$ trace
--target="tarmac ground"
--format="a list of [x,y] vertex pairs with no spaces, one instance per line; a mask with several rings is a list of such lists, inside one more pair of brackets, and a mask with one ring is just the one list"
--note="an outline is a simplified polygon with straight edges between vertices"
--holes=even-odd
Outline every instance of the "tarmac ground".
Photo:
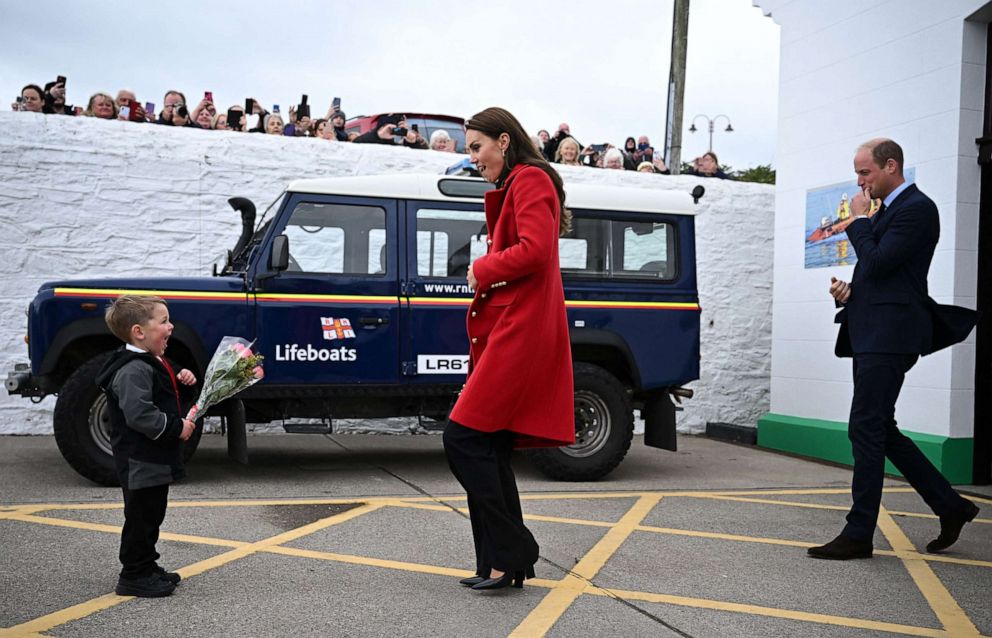
[[647,448],[637,436],[625,461],[606,479],[591,484],[547,481],[520,455],[515,466],[526,520],[542,548],[536,576],[521,589],[474,593],[456,582],[473,572],[474,556],[464,494],[448,470],[439,436],[327,435],[250,435],[247,467],[228,460],[223,436],[205,435],[183,481],[171,487],[169,508],[158,545],[162,564],[184,577],[173,596],[162,599],[140,599],[114,595],[122,506],[120,490],[94,486],[64,463],[52,437],[0,437],[0,637],[154,636],[581,636],[746,637],[992,636],[992,490],[987,487],[961,487],[983,510],[948,552],[928,555],[922,548],[940,530],[937,520],[906,482],[887,478],[873,559],[840,562],[809,559],[805,548],[831,540],[842,528],[849,503],[850,469],[699,437],[681,435],[677,454]]

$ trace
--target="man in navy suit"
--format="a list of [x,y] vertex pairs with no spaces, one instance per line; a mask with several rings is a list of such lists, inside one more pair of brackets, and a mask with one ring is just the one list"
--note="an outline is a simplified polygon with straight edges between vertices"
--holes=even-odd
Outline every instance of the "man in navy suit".
[[[843,532],[828,544],[807,550],[812,557],[841,560],[871,557],[873,537],[880,506],[885,458],[889,458],[940,519],[940,535],[926,546],[928,552],[942,551],[956,541],[965,523],[974,519],[979,508],[956,492],[910,438],[903,435],[896,426],[895,405],[906,374],[921,356],[964,339],[975,324],[975,312],[963,308],[937,305],[928,295],[927,274],[939,236],[939,216],[934,202],[903,178],[903,152],[899,145],[889,139],[874,139],[860,146],[853,161],[861,192],[850,202],[853,219],[846,231],[858,258],[850,284],[832,278],[830,293],[841,308],[835,320],[841,324],[836,347],[837,356],[853,356],[854,390],[848,428],[855,462],[852,489],[853,503]],[[872,198],[883,200],[878,212],[868,217]]]

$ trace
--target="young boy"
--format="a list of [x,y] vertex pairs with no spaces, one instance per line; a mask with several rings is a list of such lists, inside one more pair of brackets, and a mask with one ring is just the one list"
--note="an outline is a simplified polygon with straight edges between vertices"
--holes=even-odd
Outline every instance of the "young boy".
[[106,311],[105,320],[111,332],[127,344],[114,352],[95,380],[107,394],[111,424],[111,444],[117,472],[123,492],[125,521],[122,533],[119,558],[123,566],[115,590],[116,594],[143,597],[163,597],[172,593],[180,579],[179,574],[167,572],[155,562],[160,557],[155,548],[166,510],[169,484],[185,475],[182,456],[183,444],[193,433],[194,422],[184,419],[180,403],[178,383],[193,385],[197,378],[186,368],[176,374],[163,356],[173,329],[165,300],[158,297],[125,295],[113,302]]

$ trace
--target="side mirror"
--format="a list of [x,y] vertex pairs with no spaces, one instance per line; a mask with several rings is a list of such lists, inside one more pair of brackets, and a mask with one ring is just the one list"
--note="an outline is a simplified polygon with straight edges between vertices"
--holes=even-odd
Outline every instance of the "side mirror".
[[289,238],[285,235],[278,235],[273,239],[272,250],[270,257],[269,269],[278,273],[285,270],[289,267]]

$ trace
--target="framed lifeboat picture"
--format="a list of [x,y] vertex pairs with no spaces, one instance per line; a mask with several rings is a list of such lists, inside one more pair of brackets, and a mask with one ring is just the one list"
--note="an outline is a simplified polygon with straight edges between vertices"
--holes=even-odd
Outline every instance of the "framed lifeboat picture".
[[[860,191],[855,180],[821,187],[807,191],[804,231],[804,265],[806,269],[853,265],[857,262],[857,257],[846,235],[846,228],[853,220],[850,209],[851,199]],[[911,183],[915,182],[915,168],[909,168],[904,171],[904,176],[907,182]],[[878,199],[872,201],[869,216],[873,216],[882,202]]]

